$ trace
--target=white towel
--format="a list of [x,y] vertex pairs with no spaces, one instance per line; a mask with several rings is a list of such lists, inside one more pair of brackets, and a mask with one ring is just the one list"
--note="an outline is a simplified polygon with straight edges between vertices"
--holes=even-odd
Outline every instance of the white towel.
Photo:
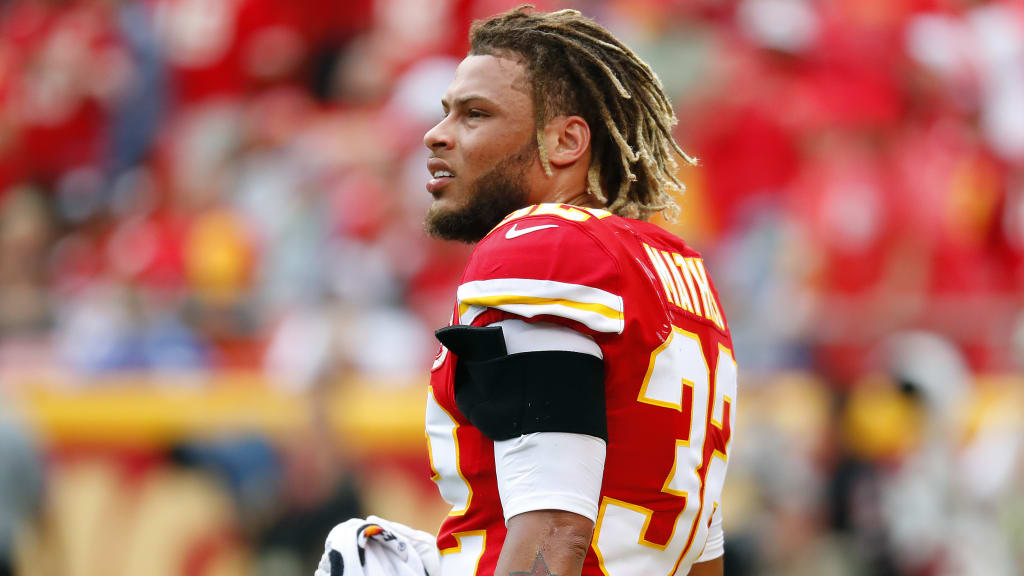
[[365,520],[357,518],[351,519],[338,525],[329,533],[325,545],[325,550],[314,576],[440,576],[440,560],[433,535],[374,516],[370,516]]

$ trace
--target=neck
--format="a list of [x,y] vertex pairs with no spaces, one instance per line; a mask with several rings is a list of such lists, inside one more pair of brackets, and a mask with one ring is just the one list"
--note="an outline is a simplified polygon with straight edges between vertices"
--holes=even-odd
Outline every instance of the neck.
[[[578,167],[583,165],[578,164],[568,169],[554,166],[554,174],[545,176],[541,173],[538,174],[538,180],[534,186],[530,199],[531,203],[558,203],[593,208],[606,208],[604,204],[588,192],[587,174]],[[537,169],[540,170],[538,161]]]
[[577,186],[562,188],[557,187],[548,194],[547,194],[536,203],[555,203],[572,205],[584,207],[601,208],[605,207],[601,202],[587,191],[586,184],[581,186]]
[[569,198],[557,201],[558,203],[584,207],[599,208],[604,208],[605,206],[592,195],[585,191]]

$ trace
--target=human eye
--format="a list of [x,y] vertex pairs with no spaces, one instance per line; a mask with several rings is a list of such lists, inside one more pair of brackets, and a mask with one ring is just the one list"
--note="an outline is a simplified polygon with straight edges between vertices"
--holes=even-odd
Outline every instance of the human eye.
[[468,118],[473,118],[475,119],[488,117],[489,115],[488,113],[482,110],[478,109],[470,109],[467,114]]

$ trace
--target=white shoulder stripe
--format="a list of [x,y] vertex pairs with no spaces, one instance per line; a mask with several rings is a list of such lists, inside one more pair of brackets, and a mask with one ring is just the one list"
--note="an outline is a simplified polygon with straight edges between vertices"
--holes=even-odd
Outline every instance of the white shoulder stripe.
[[494,308],[526,317],[542,315],[558,316],[579,322],[597,332],[621,333],[624,328],[623,299],[618,295],[599,289],[582,285],[554,281],[516,278],[503,278],[468,282],[458,287],[460,323],[468,324],[486,308]]

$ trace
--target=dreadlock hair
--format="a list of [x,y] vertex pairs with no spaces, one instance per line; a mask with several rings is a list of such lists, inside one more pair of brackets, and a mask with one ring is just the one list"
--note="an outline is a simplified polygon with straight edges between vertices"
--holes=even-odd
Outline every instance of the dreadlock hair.
[[658,76],[631,50],[600,25],[575,10],[568,9],[550,13],[537,12],[528,4],[489,19],[474,22],[470,32],[471,54],[501,56],[511,53],[521,56],[532,85],[538,146],[545,172],[550,175],[551,170],[542,136],[543,125],[557,115],[579,115],[590,125],[592,154],[586,189],[612,212],[625,217],[645,220],[662,210],[670,220],[678,215],[680,209],[669,192],[685,188],[675,173],[678,167],[674,155],[678,154],[693,166],[698,160],[687,155],[672,138],[671,130],[678,122]]

